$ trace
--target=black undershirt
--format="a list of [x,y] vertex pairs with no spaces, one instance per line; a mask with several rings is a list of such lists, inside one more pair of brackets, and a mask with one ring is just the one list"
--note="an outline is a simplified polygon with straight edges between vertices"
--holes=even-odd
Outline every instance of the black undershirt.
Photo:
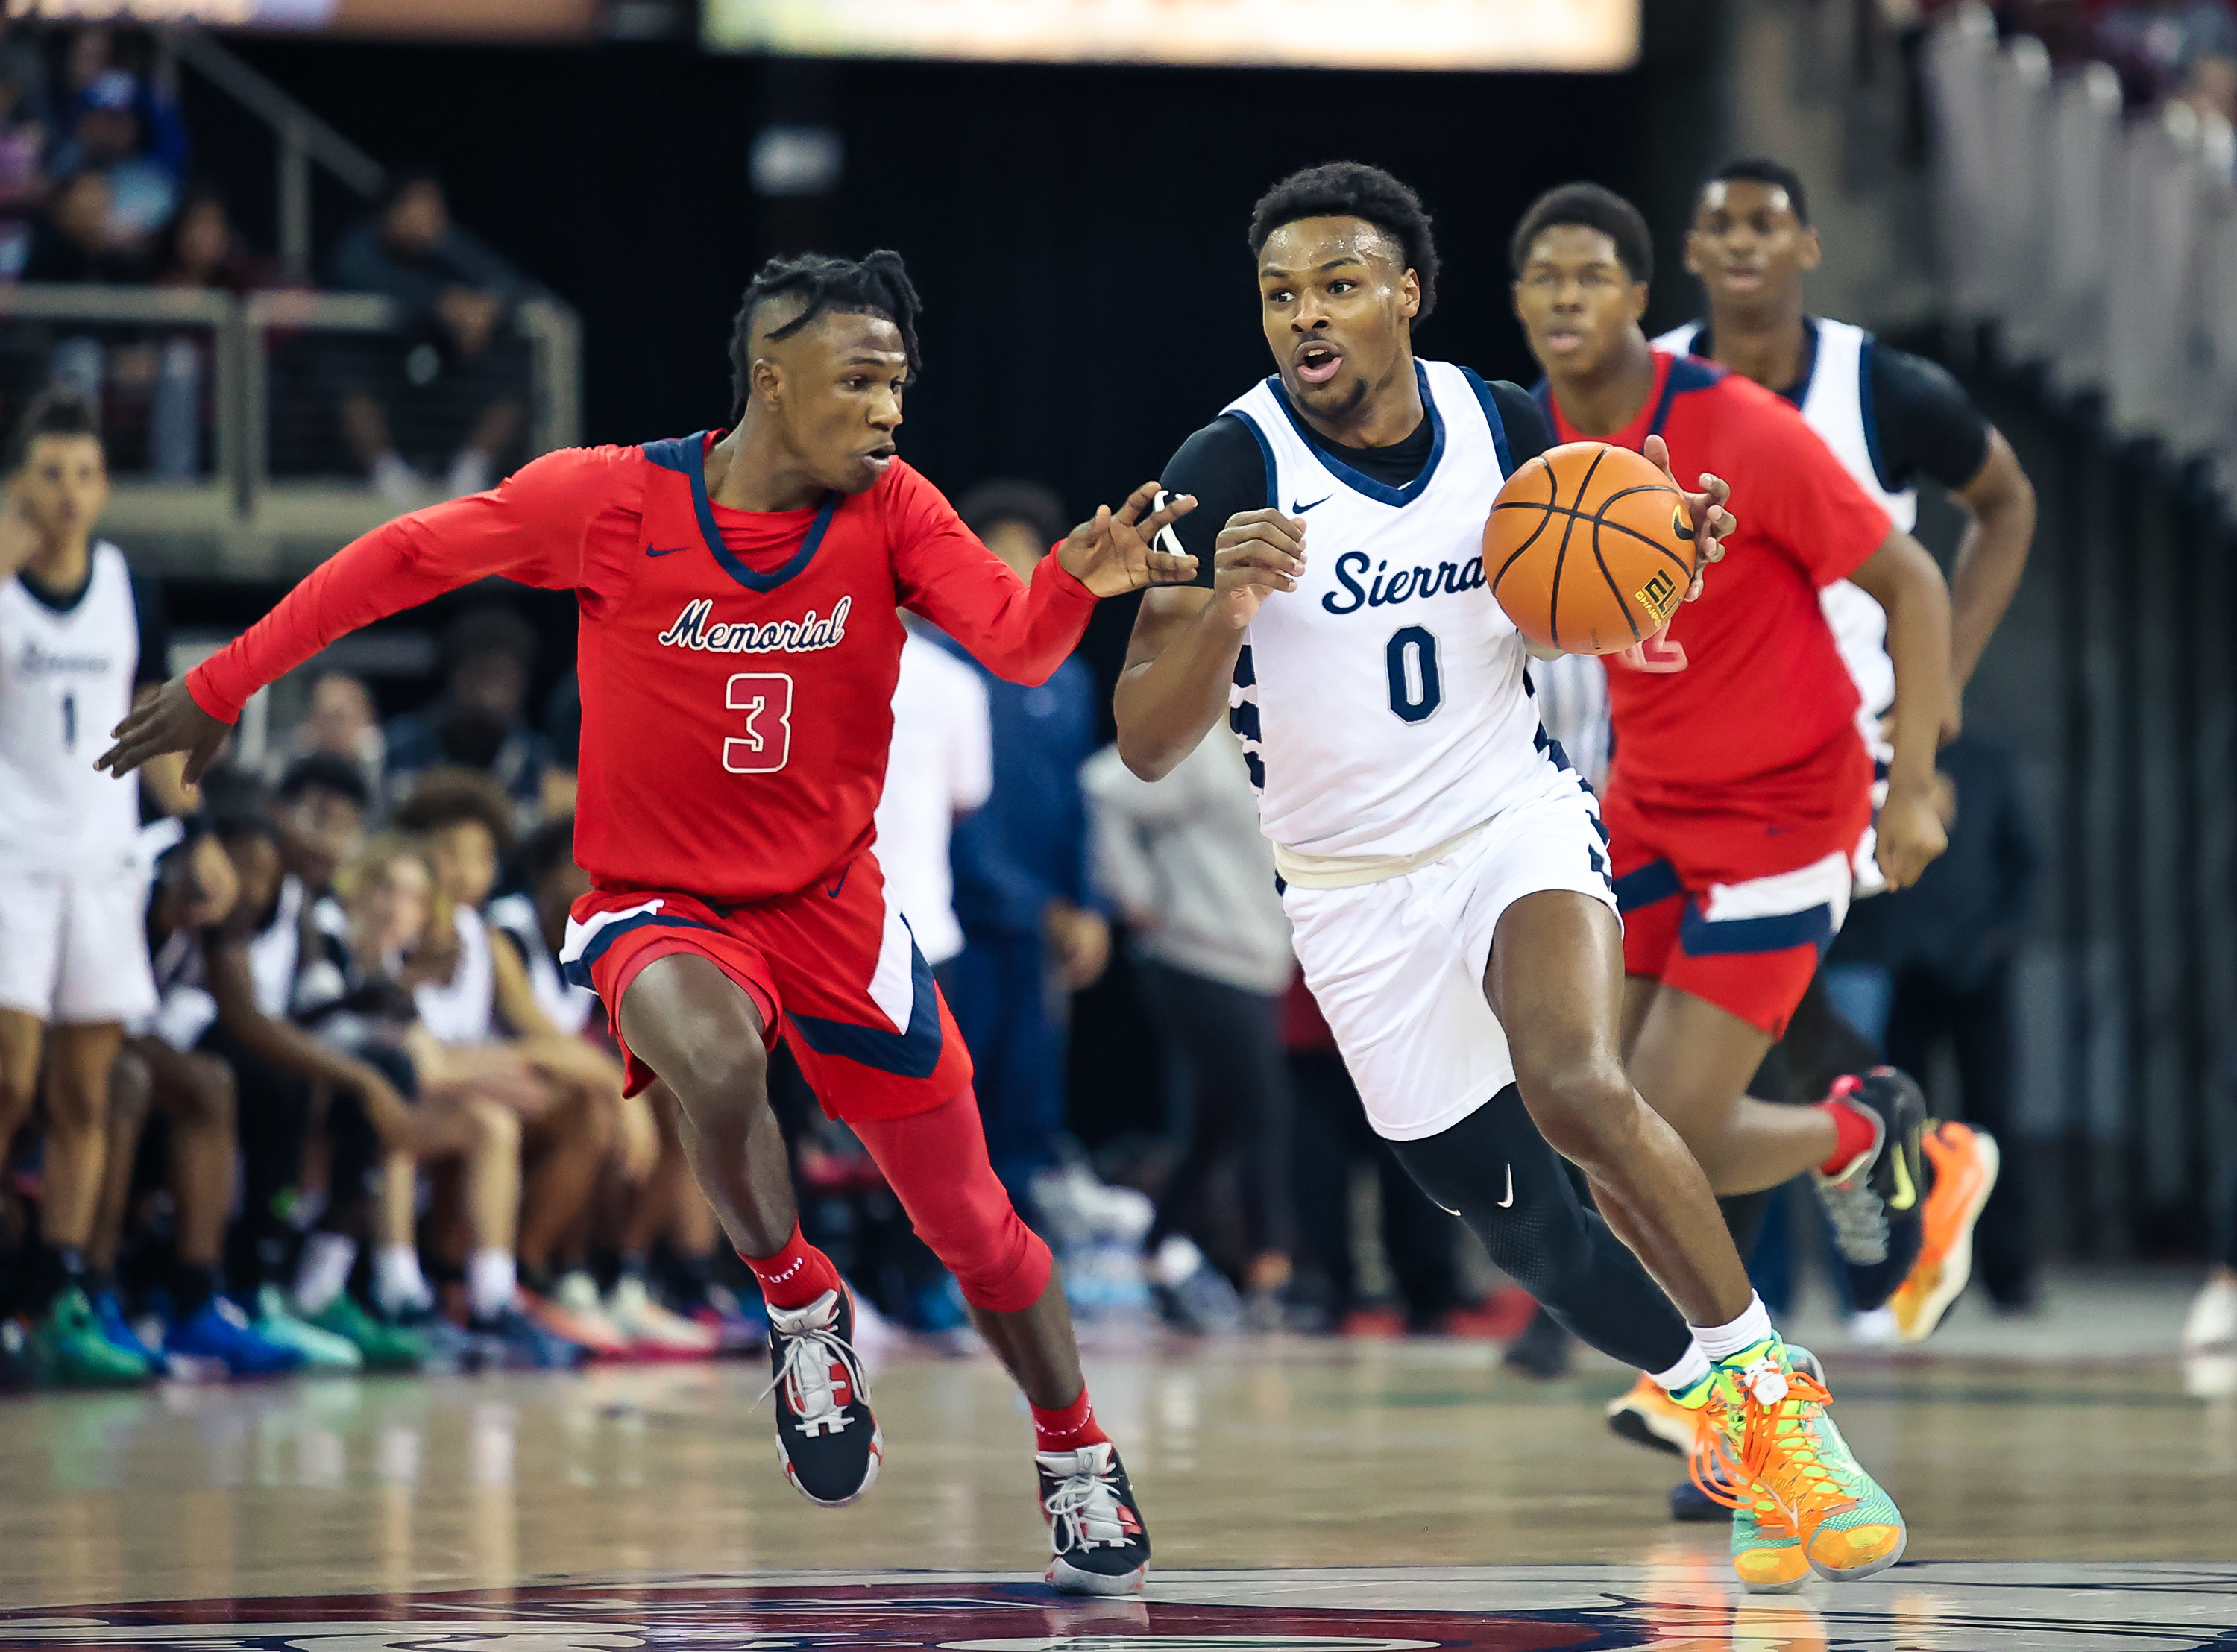
[[[1198,563],[1196,584],[1211,584],[1217,535],[1232,516],[1268,505],[1268,482],[1264,455],[1251,430],[1238,418],[1223,415],[1187,438],[1163,470],[1159,484],[1166,492],[1194,494],[1197,508],[1171,530]],[[1401,488],[1415,480],[1426,465],[1435,444],[1435,422],[1426,410],[1415,429],[1397,443],[1377,448],[1352,447],[1330,441],[1299,420],[1307,441],[1317,450],[1374,482]],[[1488,385],[1505,431],[1512,467],[1554,444],[1541,412],[1527,391],[1502,379]],[[1283,501],[1293,513],[1300,501]]]
[[[1922,474],[1955,491],[1977,477],[1988,457],[1991,426],[1947,371],[1930,360],[1874,340],[1871,343],[1871,408],[1881,482],[1891,492],[1909,489]],[[1798,380],[1779,392],[1798,408],[1807,392],[1815,365],[1818,333],[1813,319],[1805,318],[1805,351]],[[1691,355],[1712,359],[1714,342],[1706,321],[1690,347]]]

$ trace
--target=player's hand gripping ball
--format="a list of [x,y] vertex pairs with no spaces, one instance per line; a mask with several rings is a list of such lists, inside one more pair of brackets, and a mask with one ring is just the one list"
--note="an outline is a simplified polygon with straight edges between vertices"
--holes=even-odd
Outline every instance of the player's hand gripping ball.
[[1630,648],[1662,630],[1696,580],[1699,547],[1685,497],[1664,471],[1640,454],[1605,443],[1580,442],[1556,446],[1527,461],[1501,486],[1483,531],[1484,569],[1493,595],[1527,640],[1540,648],[1575,654],[1606,655]]

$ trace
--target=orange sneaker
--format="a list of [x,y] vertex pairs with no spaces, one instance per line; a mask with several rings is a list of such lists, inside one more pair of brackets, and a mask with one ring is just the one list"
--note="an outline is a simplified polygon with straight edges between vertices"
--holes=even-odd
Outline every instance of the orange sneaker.
[[1917,1344],[1930,1335],[1970,1282],[1974,1228],[1996,1182],[2001,1156],[1995,1138],[1961,1122],[1945,1122],[1924,1132],[1921,1143],[1933,1177],[1922,1207],[1924,1234],[1920,1255],[1889,1303],[1901,1342]]
[[1648,1448],[1683,1456],[1690,1451],[1696,1430],[1697,1413],[1680,1405],[1643,1372],[1629,1391],[1606,1406],[1610,1429],[1620,1437]]

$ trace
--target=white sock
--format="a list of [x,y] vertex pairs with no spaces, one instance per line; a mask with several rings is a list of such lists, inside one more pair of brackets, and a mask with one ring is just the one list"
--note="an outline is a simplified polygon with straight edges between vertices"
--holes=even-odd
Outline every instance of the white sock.
[[359,1250],[355,1241],[343,1234],[315,1230],[306,1238],[294,1290],[296,1306],[304,1313],[317,1314],[344,1291]]
[[374,1302],[384,1313],[393,1316],[432,1306],[433,1296],[423,1275],[417,1249],[409,1244],[383,1246],[374,1255]]
[[1750,1303],[1742,1314],[1726,1325],[1712,1327],[1692,1327],[1702,1352],[1712,1361],[1719,1361],[1772,1337],[1773,1330],[1766,1308],[1758,1294],[1752,1292]]
[[1681,1393],[1708,1376],[1712,1369],[1712,1362],[1697,1340],[1690,1342],[1684,1356],[1666,1371],[1647,1373],[1651,1380],[1658,1386],[1673,1394]]
[[517,1293],[517,1271],[514,1255],[508,1250],[492,1247],[476,1250],[468,1260],[467,1285],[470,1316],[477,1320],[492,1319],[512,1305]]

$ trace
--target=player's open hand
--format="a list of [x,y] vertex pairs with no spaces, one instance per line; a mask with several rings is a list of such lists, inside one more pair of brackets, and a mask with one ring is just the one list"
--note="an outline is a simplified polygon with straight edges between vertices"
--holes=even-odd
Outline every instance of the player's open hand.
[[182,780],[189,787],[197,783],[218,755],[232,727],[210,715],[193,699],[182,675],[168,682],[155,694],[139,705],[111,731],[115,743],[96,760],[95,766],[122,778],[164,753],[185,753],[187,757]]
[[1660,470],[1680,493],[1690,518],[1697,549],[1694,574],[1686,601],[1696,601],[1703,593],[1706,568],[1724,557],[1723,540],[1737,530],[1737,519],[1724,507],[1731,494],[1728,484],[1707,472],[1699,476],[1700,492],[1687,491],[1673,471],[1666,443],[1660,435],[1649,435],[1642,446],[1643,455]]
[[1943,816],[1933,788],[1922,787],[1891,790],[1877,817],[1876,860],[1890,889],[1901,889],[1917,882],[1927,865],[1948,848],[1948,838]]
[[1264,507],[1234,514],[1216,539],[1214,584],[1219,596],[1215,608],[1238,630],[1250,624],[1265,597],[1272,592],[1294,590],[1305,569],[1304,519],[1286,515],[1276,508]]
[[1078,525],[1056,552],[1061,565],[1099,598],[1121,595],[1151,585],[1187,583],[1195,577],[1197,561],[1168,538],[1161,547],[1158,539],[1170,524],[1195,508],[1194,496],[1176,496],[1153,512],[1151,509],[1162,490],[1153,480],[1137,488],[1117,510],[1099,506],[1093,519]]

